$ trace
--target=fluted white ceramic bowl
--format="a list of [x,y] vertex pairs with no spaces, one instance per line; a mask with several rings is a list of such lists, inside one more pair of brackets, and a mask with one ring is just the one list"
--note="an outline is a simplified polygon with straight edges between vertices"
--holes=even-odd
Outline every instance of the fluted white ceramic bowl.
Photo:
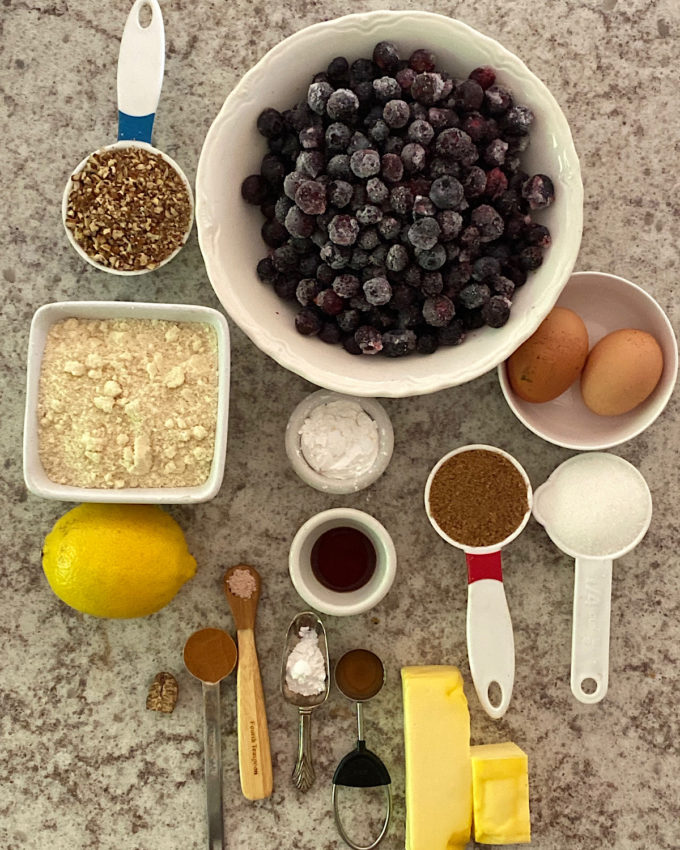
[[[430,12],[380,11],[345,16],[305,28],[276,45],[251,69],[231,92],[207,134],[198,165],[196,189],[196,218],[199,241],[212,287],[230,316],[258,347],[280,364],[321,387],[350,395],[396,397],[424,394],[469,381],[497,366],[537,328],[557,299],[573,268],[581,242],[583,195],[579,163],[566,119],[550,91],[518,58],[499,43],[459,21]],[[378,40],[394,40],[404,57],[421,46],[435,50],[440,68],[461,77],[480,65],[491,65],[497,70],[498,82],[510,88],[517,102],[531,107],[536,117],[530,145],[522,164],[529,173],[547,173],[557,188],[555,203],[535,217],[550,228],[553,240],[542,265],[516,293],[510,321],[501,329],[482,328],[470,334],[461,346],[442,348],[432,355],[413,355],[403,358],[353,356],[338,347],[296,333],[293,320],[294,310],[256,277],[256,263],[268,252],[260,236],[262,213],[242,200],[239,189],[244,178],[258,170],[267,144],[256,128],[256,117],[267,106],[285,110],[303,98],[314,73],[325,68],[333,56],[344,55],[349,61],[370,55]]]

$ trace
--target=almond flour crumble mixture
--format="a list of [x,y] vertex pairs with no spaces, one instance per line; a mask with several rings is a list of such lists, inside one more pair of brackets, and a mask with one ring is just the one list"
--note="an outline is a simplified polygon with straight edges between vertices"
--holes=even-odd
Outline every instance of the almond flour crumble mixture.
[[65,485],[96,488],[159,487],[197,486],[205,482],[210,472],[214,451],[218,393],[217,340],[214,329],[205,323],[139,319],[99,320],[69,318],[50,327],[43,355],[38,403],[39,453],[45,472],[52,481]]

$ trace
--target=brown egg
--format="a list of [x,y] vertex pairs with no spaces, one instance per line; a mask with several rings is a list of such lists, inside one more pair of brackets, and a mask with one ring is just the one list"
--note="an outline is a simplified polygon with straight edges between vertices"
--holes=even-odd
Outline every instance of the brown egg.
[[507,373],[513,391],[525,401],[539,403],[547,402],[561,395],[576,379],[583,368],[587,356],[589,342],[586,328],[581,318],[568,308],[554,307],[532,336],[523,343],[507,360]]
[[614,416],[628,412],[645,400],[655,388],[663,372],[663,355],[657,340],[647,332],[634,329],[621,329],[608,334],[595,345],[588,356],[581,378],[581,390],[584,401],[588,408],[599,415]]

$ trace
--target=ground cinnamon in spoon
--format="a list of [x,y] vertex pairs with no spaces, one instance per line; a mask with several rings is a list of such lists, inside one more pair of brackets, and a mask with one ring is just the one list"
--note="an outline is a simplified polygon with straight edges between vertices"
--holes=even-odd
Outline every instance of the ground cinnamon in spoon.
[[527,485],[519,471],[512,463],[499,453],[482,449],[474,449],[454,455],[439,468],[432,480],[429,493],[429,509],[432,517],[444,533],[457,542],[470,547],[488,546],[500,542],[510,535],[521,523],[528,508]]

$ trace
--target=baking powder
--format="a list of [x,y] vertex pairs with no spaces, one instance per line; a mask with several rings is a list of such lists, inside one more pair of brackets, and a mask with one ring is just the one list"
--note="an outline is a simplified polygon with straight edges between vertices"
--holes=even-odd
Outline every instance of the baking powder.
[[326,669],[324,658],[318,645],[318,635],[311,627],[302,626],[299,635],[300,639],[288,657],[286,665],[286,685],[293,692],[303,696],[311,696],[323,692],[326,684]]
[[301,451],[306,461],[316,472],[329,478],[346,480],[355,478],[369,471],[377,459],[379,447],[378,428],[376,423],[355,401],[337,400],[317,406],[305,420],[300,430]]

